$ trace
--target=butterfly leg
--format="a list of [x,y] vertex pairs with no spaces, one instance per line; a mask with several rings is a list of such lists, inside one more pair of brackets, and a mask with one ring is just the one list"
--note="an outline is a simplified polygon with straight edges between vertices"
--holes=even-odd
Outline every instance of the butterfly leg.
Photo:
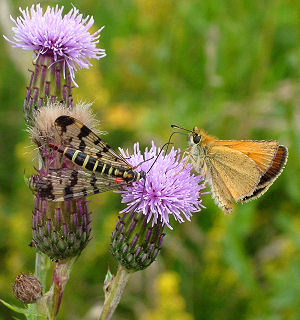
[[181,162],[185,156],[188,155],[188,158],[191,154],[190,149],[192,148],[189,147],[185,149],[182,153]]
[[182,169],[175,175],[177,175],[184,170],[189,162],[189,161],[191,158],[194,162],[195,160],[190,150],[189,152],[189,149],[191,148],[188,148],[183,151],[181,160],[181,162],[186,155],[187,155],[187,158]]

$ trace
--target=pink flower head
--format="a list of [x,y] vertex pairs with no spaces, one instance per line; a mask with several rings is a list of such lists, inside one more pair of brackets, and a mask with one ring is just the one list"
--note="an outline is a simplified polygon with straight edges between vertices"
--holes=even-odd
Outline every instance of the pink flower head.
[[88,16],[84,18],[74,6],[66,15],[62,16],[63,6],[60,9],[57,4],[55,8],[48,7],[44,13],[39,3],[23,10],[19,9],[22,15],[16,19],[11,18],[15,25],[13,29],[14,34],[13,41],[4,36],[5,39],[17,47],[27,50],[33,50],[37,58],[41,55],[47,55],[52,56],[55,62],[63,60],[65,67],[68,67],[71,77],[74,83],[75,73],[76,70],[91,66],[89,59],[93,58],[100,59],[106,55],[104,49],[96,48],[96,45],[99,41],[100,33],[103,27],[92,34],[88,31],[92,26],[94,22],[94,18]]
[[[152,225],[161,222],[172,229],[169,223],[169,216],[172,215],[176,221],[183,222],[186,220],[190,221],[193,212],[198,212],[204,207],[200,198],[202,193],[201,190],[205,188],[202,176],[191,174],[192,165],[188,164],[184,167],[186,161],[180,161],[180,150],[175,150],[173,147],[168,154],[161,153],[157,159],[159,150],[152,141],[152,146],[149,151],[147,147],[142,155],[137,142],[134,146],[134,153],[131,157],[127,149],[125,153],[121,148],[120,150],[124,157],[130,157],[129,161],[132,166],[140,165],[137,168],[147,172],[155,160],[155,163],[151,169],[146,175],[146,180],[141,180],[125,187],[125,190],[119,191],[122,195],[122,203],[127,203],[127,207],[121,212],[129,212],[133,210],[147,215],[147,223],[152,219]],[[145,161],[152,158],[154,160]]]

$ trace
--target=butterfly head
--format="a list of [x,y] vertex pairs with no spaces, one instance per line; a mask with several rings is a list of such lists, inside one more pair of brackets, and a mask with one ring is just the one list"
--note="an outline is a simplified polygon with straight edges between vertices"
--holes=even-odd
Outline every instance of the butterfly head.
[[192,145],[196,145],[200,143],[201,141],[202,136],[200,131],[198,127],[195,126],[189,135],[189,144]]
[[198,145],[201,141],[202,133],[201,135],[202,131],[199,128],[195,126],[193,129],[194,130],[189,130],[176,125],[171,125],[172,128],[175,128],[183,130],[189,132],[187,135],[188,135],[188,141],[190,146]]

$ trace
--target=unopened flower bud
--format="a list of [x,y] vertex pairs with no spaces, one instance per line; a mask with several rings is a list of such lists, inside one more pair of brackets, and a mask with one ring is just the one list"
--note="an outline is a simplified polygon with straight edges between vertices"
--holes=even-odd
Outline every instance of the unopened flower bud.
[[164,227],[162,223],[158,223],[152,226],[152,223],[147,222],[147,217],[142,213],[133,212],[129,213],[125,213],[120,217],[115,229],[111,236],[111,251],[114,257],[116,258],[120,265],[130,271],[136,271],[146,269],[155,259],[160,251],[164,235],[163,231]]
[[36,196],[32,219],[32,233],[33,237],[30,245],[47,255],[53,260],[63,260],[70,257],[78,256],[85,247],[89,241],[91,229],[90,222],[90,214],[88,210],[87,201],[81,199],[74,201],[69,201],[53,203],[43,200]]

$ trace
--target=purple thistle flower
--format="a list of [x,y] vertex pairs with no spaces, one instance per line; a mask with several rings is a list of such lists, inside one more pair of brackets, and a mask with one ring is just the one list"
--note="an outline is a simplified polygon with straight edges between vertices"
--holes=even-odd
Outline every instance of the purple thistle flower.
[[[146,176],[146,181],[142,180],[136,182],[132,185],[126,186],[125,190],[119,191],[122,195],[122,203],[127,203],[127,207],[121,213],[133,211],[140,212],[147,216],[147,224],[152,218],[152,226],[160,221],[171,229],[169,222],[169,216],[172,215],[176,221],[183,222],[186,220],[190,221],[193,212],[198,212],[204,207],[200,198],[202,194],[201,190],[205,188],[203,182],[204,180],[202,176],[191,174],[192,165],[188,163],[184,169],[185,160],[180,161],[180,150],[175,150],[173,147],[167,155],[163,153],[157,158],[159,150],[152,141],[152,146],[150,150],[145,149],[144,155],[141,154],[138,142],[134,146],[134,153],[131,157],[127,149],[125,153],[121,148],[120,150],[124,157],[130,157],[129,161],[133,167],[139,164],[138,168],[146,172],[150,169],[155,158],[156,162]],[[154,160],[145,161],[152,158]]]
[[64,68],[68,67],[72,79],[74,83],[75,73],[78,69],[87,68],[92,65],[89,60],[92,58],[100,59],[106,55],[104,49],[96,48],[96,45],[99,41],[100,33],[103,27],[91,34],[87,31],[92,27],[94,21],[93,17],[88,16],[84,18],[74,6],[66,15],[62,16],[63,6],[60,9],[57,4],[55,8],[48,7],[44,13],[39,3],[32,6],[29,10],[28,6],[25,10],[19,9],[22,14],[16,20],[10,17],[16,26],[13,29],[14,34],[13,41],[4,36],[5,39],[17,47],[27,50],[34,50],[37,60],[41,54],[53,57],[54,62],[60,61],[64,61]]

